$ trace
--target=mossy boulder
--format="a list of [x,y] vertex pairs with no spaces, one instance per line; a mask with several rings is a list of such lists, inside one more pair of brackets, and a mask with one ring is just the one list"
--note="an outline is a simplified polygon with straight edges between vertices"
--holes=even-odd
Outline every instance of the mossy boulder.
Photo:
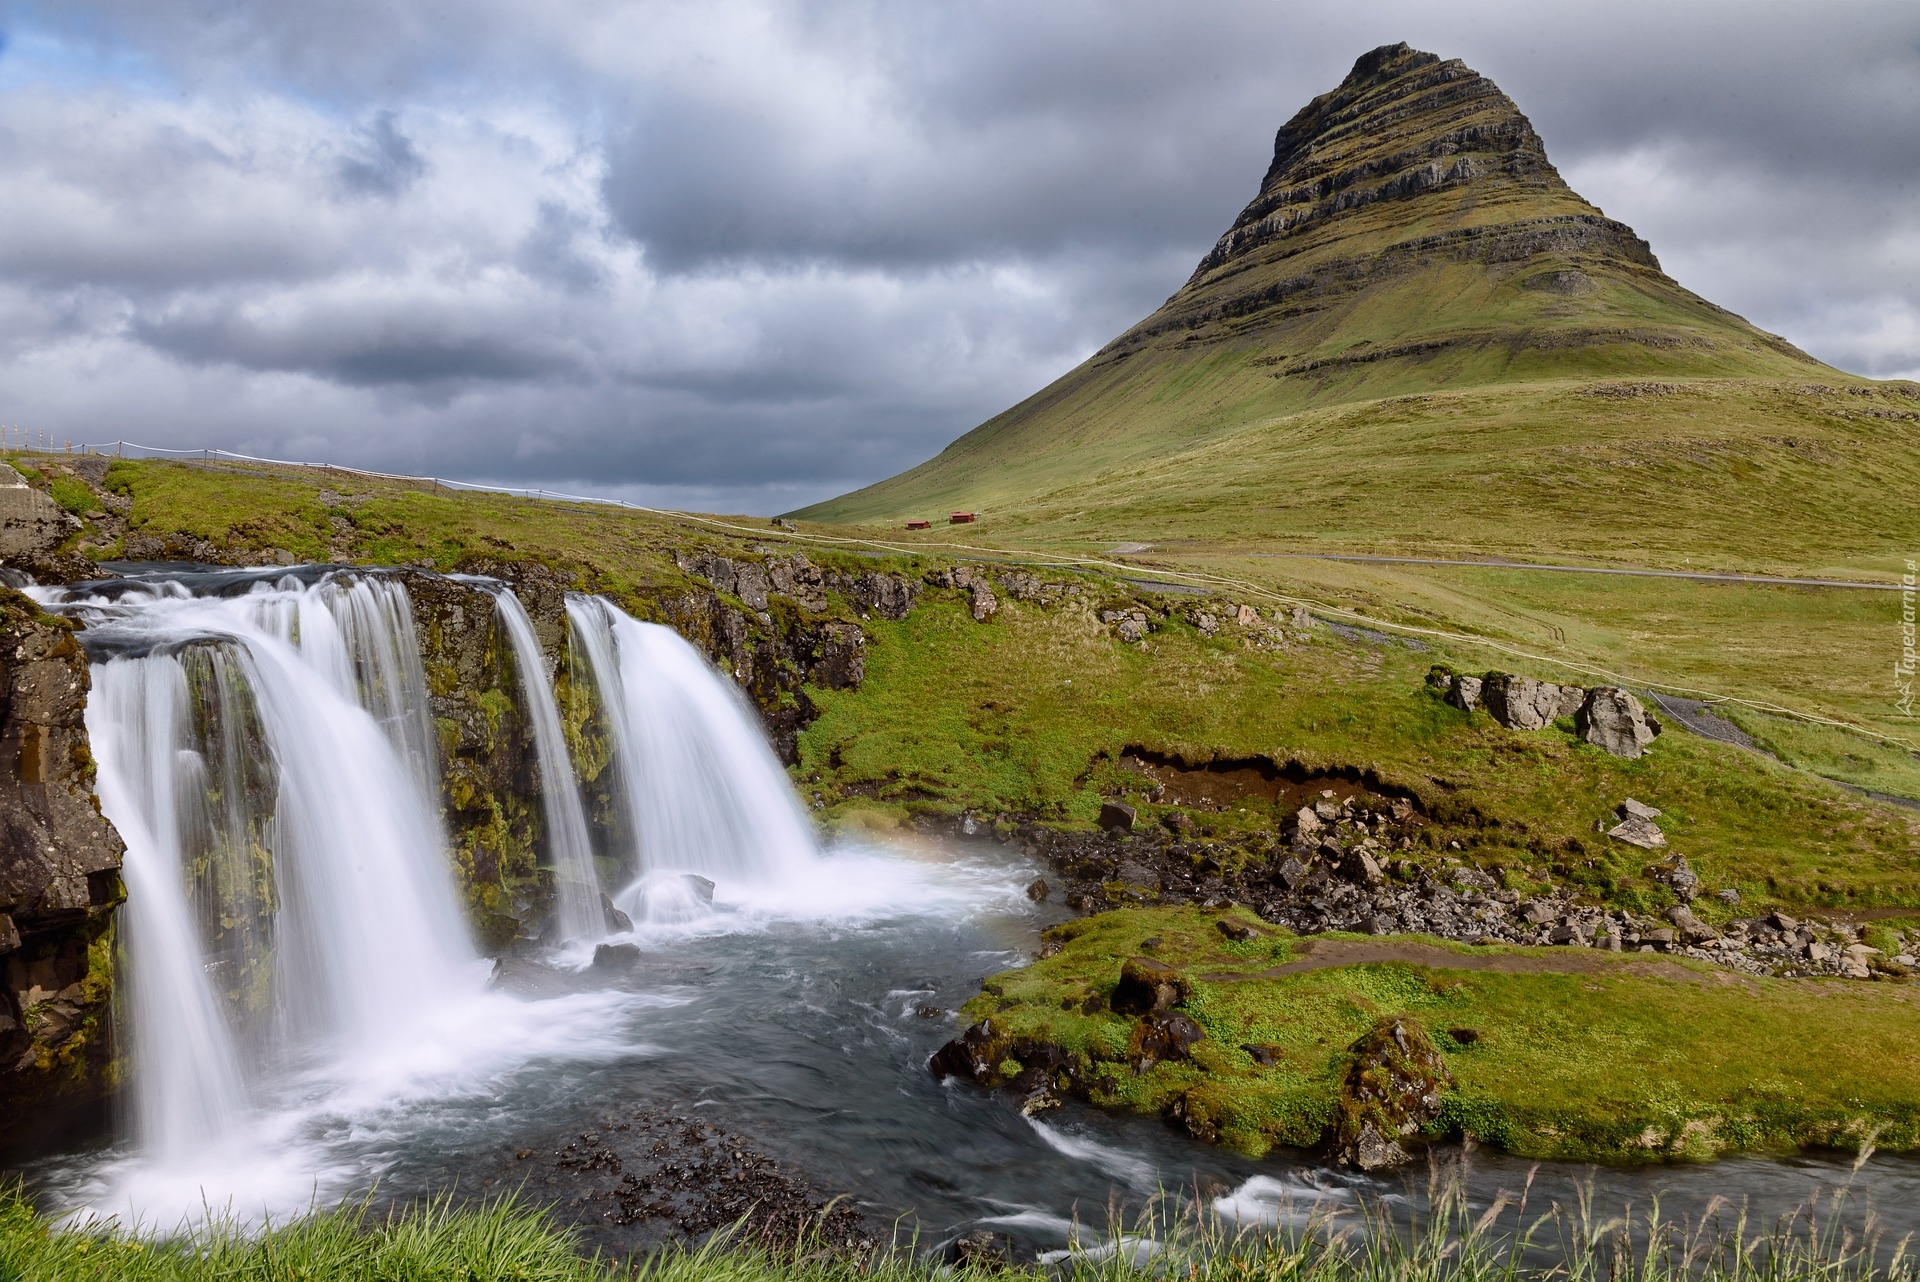
[[1395,1017],[1381,1020],[1352,1046],[1353,1058],[1340,1087],[1333,1154],[1341,1163],[1369,1171],[1401,1165],[1413,1158],[1406,1145],[1439,1118],[1445,1094],[1455,1087],[1454,1077],[1422,1027],[1411,1018]]

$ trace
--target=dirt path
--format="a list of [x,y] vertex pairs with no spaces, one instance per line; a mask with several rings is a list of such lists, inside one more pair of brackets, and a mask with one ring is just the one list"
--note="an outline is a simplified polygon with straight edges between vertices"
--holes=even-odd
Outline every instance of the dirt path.
[[1781,577],[1727,573],[1694,572],[1628,567],[1585,566],[1511,561],[1502,559],[1470,560],[1355,554],[1311,553],[1249,553],[1254,557],[1266,559],[1314,559],[1346,562],[1513,569],[1572,573],[1667,578],[1764,586],[1788,586],[1897,591],[1902,590],[1901,584],[1818,578]]
[[1635,955],[1631,959],[1586,949],[1568,948],[1550,954],[1466,953],[1415,941],[1379,941],[1320,939],[1306,940],[1295,949],[1298,960],[1258,972],[1205,974],[1199,977],[1207,982],[1220,983],[1279,977],[1342,966],[1398,962],[1437,968],[1511,973],[1627,974],[1697,983],[1741,983],[1745,978],[1730,971],[1700,971],[1665,958]]

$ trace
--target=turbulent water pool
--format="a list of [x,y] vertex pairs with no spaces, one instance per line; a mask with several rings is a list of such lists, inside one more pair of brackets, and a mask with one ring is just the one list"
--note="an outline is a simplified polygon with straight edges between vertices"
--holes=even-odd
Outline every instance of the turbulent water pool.
[[[485,992],[454,1008],[426,1011],[380,1062],[315,1063],[273,1085],[250,1131],[232,1151],[172,1167],[118,1147],[57,1159],[29,1172],[50,1205],[129,1214],[155,1225],[227,1205],[242,1216],[279,1215],[379,1184],[390,1196],[489,1186],[527,1146],[544,1146],[637,1108],[676,1105],[753,1139],[824,1191],[849,1193],[880,1224],[899,1223],[929,1249],[981,1228],[1006,1234],[1037,1253],[1104,1236],[1116,1217],[1129,1224],[1159,1192],[1196,1198],[1241,1221],[1356,1214],[1369,1197],[1416,1213],[1428,1199],[1429,1169],[1386,1180],[1330,1170],[1301,1155],[1251,1161],[1189,1140],[1153,1120],[1113,1118],[1072,1107],[1033,1121],[969,1086],[937,1084],[923,1067],[954,1022],[917,1013],[924,1007],[958,1008],[985,975],[1029,957],[1042,927],[1059,915],[1021,893],[1036,869],[985,841],[955,847],[832,850],[806,883],[768,888],[694,924],[641,930],[642,962],[627,973],[552,974],[544,998]],[[1530,1209],[1587,1198],[1602,1215],[1658,1204],[1667,1217],[1697,1219],[1723,1198],[1762,1224],[1850,1183],[1849,1217],[1872,1208],[1895,1235],[1920,1227],[1920,1163],[1876,1156],[1856,1173],[1845,1158],[1737,1158],[1703,1166],[1614,1170],[1532,1165],[1483,1150],[1465,1158],[1445,1151],[1476,1209],[1531,1182]]]

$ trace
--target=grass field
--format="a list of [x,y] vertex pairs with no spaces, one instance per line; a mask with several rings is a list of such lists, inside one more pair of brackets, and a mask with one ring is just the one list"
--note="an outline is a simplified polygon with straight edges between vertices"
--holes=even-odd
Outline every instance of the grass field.
[[[1647,855],[1595,836],[1593,825],[1629,794],[1669,812],[1672,841],[1715,887],[1737,886],[1747,903],[1920,906],[1920,816],[1845,791],[1751,752],[1672,731],[1638,762],[1610,758],[1559,728],[1523,735],[1447,706],[1423,685],[1435,653],[1348,641],[1316,628],[1273,650],[1232,630],[1210,639],[1176,616],[1138,647],[1123,644],[1094,616],[1096,607],[1125,602],[1091,594],[1075,605],[1050,608],[1009,601],[990,624],[976,624],[957,603],[928,602],[901,622],[870,621],[866,684],[856,691],[817,691],[822,716],[803,734],[800,779],[838,819],[886,824],[921,806],[1032,814],[1089,824],[1103,797],[1144,785],[1117,766],[1123,750],[1134,744],[1199,763],[1218,758],[1265,757],[1317,769],[1359,767],[1424,798],[1445,832],[1483,862],[1544,874],[1553,867],[1626,905],[1654,892],[1640,873]],[[1244,822],[1271,827],[1280,816],[1252,813]]]
[[[1194,908],[1122,909],[1052,928],[1060,952],[996,977],[962,1012],[967,1020],[991,1019],[1000,1037],[1042,1040],[1080,1056],[1096,1104],[1158,1114],[1179,1100],[1190,1125],[1217,1128],[1222,1142],[1257,1155],[1276,1145],[1313,1148],[1331,1125],[1350,1046],[1381,1019],[1405,1016],[1425,1027],[1457,1081],[1434,1130],[1441,1135],[1465,1133],[1523,1156],[1619,1162],[1706,1158],[1727,1150],[1879,1146],[1899,1150],[1920,1149],[1920,998],[1911,986],[1747,978],[1701,962],[1580,950],[1476,947],[1415,940],[1421,960],[1333,966],[1276,976],[1261,973],[1295,960],[1299,943],[1238,909],[1228,912],[1262,933],[1246,942],[1229,942],[1216,928],[1223,914]],[[1193,993],[1181,1006],[1207,1033],[1187,1060],[1162,1061],[1139,1075],[1126,1062],[1132,1021],[1109,1012],[1083,1013],[1084,999],[1111,990],[1123,959],[1144,952],[1192,979]],[[1270,1047],[1272,1064],[1257,1063],[1246,1044]],[[1368,946],[1391,949],[1394,938],[1374,938]]]

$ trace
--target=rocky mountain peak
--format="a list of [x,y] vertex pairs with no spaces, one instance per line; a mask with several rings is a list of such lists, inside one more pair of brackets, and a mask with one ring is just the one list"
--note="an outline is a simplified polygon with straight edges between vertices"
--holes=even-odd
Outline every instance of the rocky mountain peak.
[[1278,131],[1273,161],[1257,195],[1195,271],[1196,280],[1265,246],[1380,202],[1402,200],[1451,189],[1504,184],[1563,199],[1581,213],[1597,213],[1566,186],[1545,156],[1544,145],[1523,112],[1493,82],[1456,59],[1447,60],[1401,43],[1383,46],[1361,56],[1341,85],[1311,101]]

